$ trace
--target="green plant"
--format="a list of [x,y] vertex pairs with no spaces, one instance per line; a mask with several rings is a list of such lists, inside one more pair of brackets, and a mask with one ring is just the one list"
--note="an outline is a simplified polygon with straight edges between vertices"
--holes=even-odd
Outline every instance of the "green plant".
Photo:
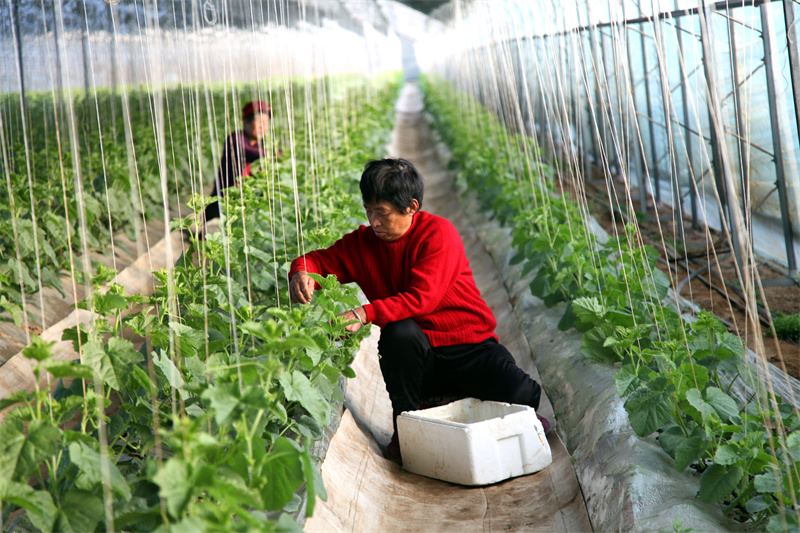
[[[26,518],[34,528],[44,531],[93,531],[97,529],[151,531],[167,527],[176,531],[283,531],[299,529],[290,513],[299,510],[302,492],[308,495],[306,514],[312,514],[317,496],[325,499],[325,491],[312,450],[342,398],[339,382],[342,376],[355,376],[350,364],[367,328],[354,335],[346,333],[340,313],[358,304],[355,288],[340,286],[335,279],[316,278],[322,288],[309,306],[289,306],[286,274],[289,260],[301,253],[300,231],[310,244],[324,246],[352,227],[357,208],[356,179],[366,159],[377,155],[366,150],[384,146],[391,127],[390,115],[398,80],[381,85],[374,100],[360,107],[352,95],[326,107],[309,105],[320,121],[327,112],[349,116],[318,143],[311,143],[311,132],[297,128],[294,165],[328,156],[325,178],[318,179],[310,167],[297,174],[292,161],[278,160],[270,170],[262,169],[225,197],[231,208],[222,220],[225,231],[198,241],[196,235],[175,268],[155,273],[158,284],[152,296],[130,295],[112,282],[115,272],[98,264],[94,274],[80,274],[83,282],[94,289],[77,307],[93,312],[92,322],[66,331],[63,339],[71,340],[81,362],[55,361],[49,344],[36,338],[23,354],[32,361],[36,377],[48,375],[57,384],[53,391],[38,385],[33,392],[21,391],[0,400],[0,408],[12,407],[0,425],[0,502],[3,521]],[[336,141],[350,139],[349,154],[341,155]],[[201,209],[210,199],[194,196],[191,207]],[[190,219],[174,219],[173,228],[189,227]],[[302,101],[295,110],[298,117],[308,109]]]
[[[686,322],[674,306],[664,302],[670,285],[669,278],[656,268],[657,252],[650,246],[640,246],[633,226],[601,246],[587,230],[578,204],[556,193],[550,170],[540,163],[531,141],[509,133],[489,111],[439,78],[423,78],[424,99],[439,134],[452,151],[451,167],[459,172],[457,179],[479,198],[484,209],[512,227],[513,243],[518,251],[511,263],[523,263],[522,276],[534,273],[530,291],[548,306],[567,302],[558,327],[564,330],[574,327],[583,334],[582,354],[600,363],[617,365],[614,384],[623,399],[632,429],[643,438],[656,434],[661,448],[675,460],[676,470],[694,469],[700,476],[699,498],[708,504],[720,502],[730,517],[775,531],[796,526],[800,464],[794,459],[800,455],[800,421],[794,408],[777,397],[764,395],[750,368],[744,364],[744,344],[714,317],[702,311],[694,322]],[[746,399],[733,394],[734,387],[741,379],[755,395]]]
[[777,338],[781,339],[800,340],[800,313],[790,314],[778,313],[774,316],[773,321]]

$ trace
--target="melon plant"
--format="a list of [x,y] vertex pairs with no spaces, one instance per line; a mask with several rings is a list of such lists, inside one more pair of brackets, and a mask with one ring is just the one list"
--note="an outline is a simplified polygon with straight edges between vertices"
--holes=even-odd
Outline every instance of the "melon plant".
[[701,311],[693,321],[686,321],[674,305],[665,300],[671,281],[656,267],[657,253],[652,247],[640,245],[634,226],[601,245],[588,230],[584,218],[585,208],[561,193],[557,177],[532,139],[508,132],[492,112],[439,77],[425,77],[423,84],[426,107],[433,117],[433,125],[453,154],[451,164],[461,184],[477,195],[487,216],[495,216],[511,229],[517,253],[511,262],[524,264],[522,274],[535,273],[530,285],[531,292],[549,307],[566,302],[559,329],[576,329],[583,334],[582,354],[593,361],[616,366],[614,382],[628,415],[631,427],[640,437],[656,437],[679,471],[692,469],[700,478],[698,498],[707,504],[719,504],[729,518],[774,532],[797,528],[800,493],[800,415],[795,407],[768,393],[752,368],[744,363],[744,343],[711,314]]
[[[339,313],[358,304],[357,290],[323,278],[311,306],[289,305],[286,274],[291,260],[310,246],[326,245],[361,221],[358,178],[367,159],[381,156],[391,128],[398,81],[391,78],[370,89],[376,95],[366,100],[365,86],[354,86],[346,97],[325,103],[295,101],[294,145],[279,158],[264,165],[225,197],[229,207],[221,221],[222,232],[203,237],[196,235],[175,268],[155,273],[159,283],[153,295],[127,294],[113,281],[114,271],[100,266],[84,280],[96,289],[79,307],[94,312],[93,322],[64,332],[82,358],[75,362],[55,360],[51,345],[37,338],[23,351],[39,376],[49,375],[56,388],[17,392],[0,400],[0,407],[8,409],[0,426],[0,504],[4,523],[15,530],[68,531],[122,530],[127,531],[298,531],[297,517],[313,513],[316,497],[326,497],[314,446],[334,419],[341,399],[340,378],[354,375],[350,364],[367,328],[354,335],[346,333]],[[324,131],[308,131],[326,116],[336,117]],[[198,210],[212,199],[195,196],[190,203]],[[189,227],[189,218],[173,220],[173,228]],[[300,121],[306,111],[316,114]]]

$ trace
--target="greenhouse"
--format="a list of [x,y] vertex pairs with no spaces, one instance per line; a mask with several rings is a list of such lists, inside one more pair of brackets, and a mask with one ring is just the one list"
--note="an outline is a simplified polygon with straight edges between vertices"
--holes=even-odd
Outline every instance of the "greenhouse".
[[12,532],[647,531],[800,531],[800,28],[800,1],[788,0],[6,0],[0,6],[0,530]]

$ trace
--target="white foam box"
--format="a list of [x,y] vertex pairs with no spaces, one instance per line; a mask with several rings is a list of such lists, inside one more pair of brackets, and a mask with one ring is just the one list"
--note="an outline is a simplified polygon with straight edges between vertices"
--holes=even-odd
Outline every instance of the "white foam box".
[[423,410],[404,412],[397,418],[398,434],[404,468],[412,473],[463,485],[484,485],[540,471],[552,463],[551,451],[542,426],[533,407],[467,398],[444,406]]

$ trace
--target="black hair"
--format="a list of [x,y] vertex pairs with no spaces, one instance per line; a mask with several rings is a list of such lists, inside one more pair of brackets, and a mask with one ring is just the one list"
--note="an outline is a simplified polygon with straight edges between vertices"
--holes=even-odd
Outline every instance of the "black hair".
[[403,212],[412,207],[412,201],[416,199],[420,207],[422,206],[424,187],[422,177],[411,163],[401,158],[394,159],[390,158],[369,161],[366,165],[360,180],[360,188],[364,204],[382,201],[389,202]]
[[256,112],[249,114],[243,118],[243,123],[248,123],[253,122],[257,114],[267,114],[271,121],[272,117],[272,112],[270,111],[256,111]]

